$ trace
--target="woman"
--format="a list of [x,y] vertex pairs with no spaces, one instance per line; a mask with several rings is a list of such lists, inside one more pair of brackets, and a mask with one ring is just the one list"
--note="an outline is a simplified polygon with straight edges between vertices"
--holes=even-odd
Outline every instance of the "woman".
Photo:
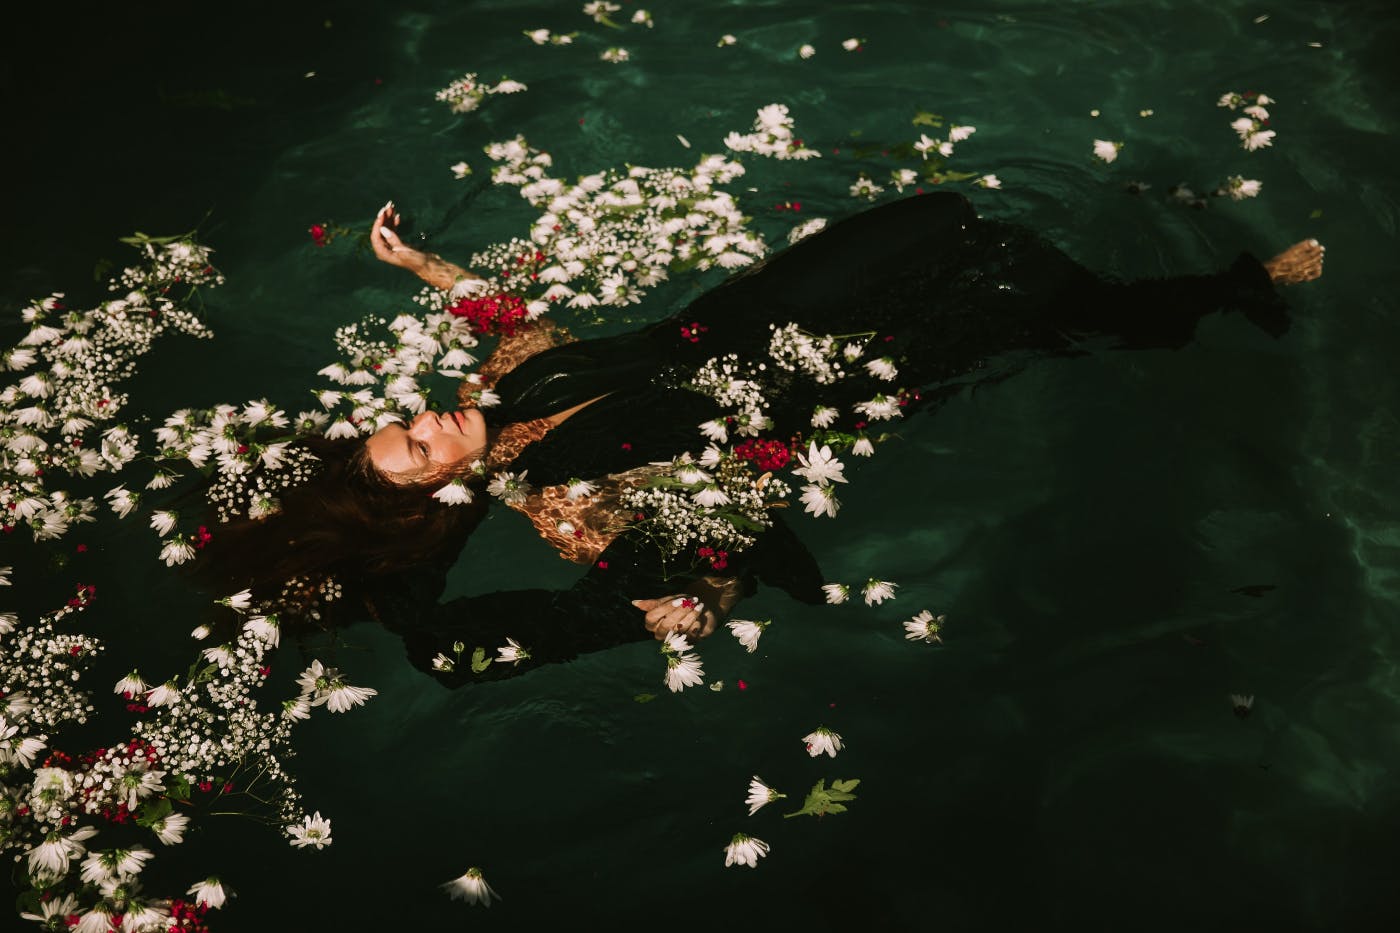
[[[671,578],[638,541],[611,533],[618,491],[647,464],[704,448],[697,426],[724,417],[715,400],[692,390],[690,382],[705,361],[730,353],[758,361],[766,357],[772,327],[794,323],[811,334],[869,333],[846,378],[816,388],[773,366],[767,371],[773,438],[795,440],[810,432],[815,405],[849,413],[836,426],[860,437],[868,428],[852,405],[891,385],[862,364],[887,360],[910,391],[900,397],[901,414],[940,403],[966,387],[1003,380],[1037,357],[1083,353],[1084,340],[1107,338],[1120,348],[1179,347],[1190,341],[1199,318],[1215,311],[1237,311],[1275,337],[1287,330],[1288,316],[1272,285],[1303,282],[1321,275],[1322,248],[1313,241],[1297,244],[1264,265],[1245,254],[1223,273],[1121,284],[1101,280],[1022,228],[977,218],[967,200],[954,193],[905,198],[842,221],[722,283],[675,316],[629,334],[573,343],[547,324],[506,337],[471,389],[494,388],[502,404],[482,411],[469,403],[445,416],[429,412],[379,431],[350,461],[356,496],[417,493],[416,505],[384,511],[412,542],[402,545],[418,567],[411,573],[391,573],[395,544],[379,543],[369,565],[378,574],[369,599],[377,618],[404,636],[415,663],[453,682],[516,672],[496,665],[484,675],[442,670],[441,656],[457,643],[493,648],[511,637],[527,646],[538,663],[674,630],[704,638],[755,581],[775,584],[803,601],[819,601],[821,577],[815,563],[781,522],[720,574],[695,571]],[[481,506],[452,523],[424,495],[481,458],[493,469],[526,476],[534,490],[515,504],[557,548],[590,568],[571,590],[496,593],[438,604],[444,571]],[[370,238],[377,257],[456,295],[470,294],[478,279],[468,271],[404,244],[396,233],[399,217],[388,204],[375,219]],[[565,490],[582,478],[603,486],[604,495],[573,506]],[[441,556],[435,571],[423,571],[426,550]]]

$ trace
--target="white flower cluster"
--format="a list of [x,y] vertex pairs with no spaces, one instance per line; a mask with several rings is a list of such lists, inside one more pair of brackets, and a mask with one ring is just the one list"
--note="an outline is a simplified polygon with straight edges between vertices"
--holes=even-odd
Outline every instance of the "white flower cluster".
[[794,121],[785,105],[775,103],[759,109],[751,133],[742,135],[737,132],[731,132],[724,138],[724,145],[733,152],[748,152],[780,160],[803,160],[820,157],[820,152],[804,147],[801,139],[794,137],[793,130]]
[[523,34],[537,45],[551,44],[556,45],[569,45],[579,33],[555,34],[545,27],[531,30],[524,30]]
[[305,412],[298,416],[298,431],[325,426],[323,434],[332,439],[371,434],[386,424],[403,419],[403,413],[418,414],[427,408],[428,389],[417,380],[433,372],[451,377],[462,377],[464,368],[477,362],[468,350],[478,345],[470,324],[462,318],[440,312],[446,301],[445,293],[434,289],[437,307],[420,316],[401,313],[391,321],[377,316],[337,329],[335,339],[343,360],[324,367],[319,374],[342,386],[361,387],[356,389],[318,391],[314,394],[328,414]]
[[757,376],[767,365],[741,362],[737,354],[731,353],[724,356],[710,359],[697,370],[690,383],[692,389],[713,398],[723,407],[734,412],[729,418],[713,420],[700,425],[701,432],[712,441],[724,443],[728,440],[730,429],[742,436],[756,436],[772,424],[767,414],[768,404]]
[[668,558],[690,553],[701,547],[737,552],[753,544],[756,534],[772,524],[767,508],[789,496],[790,489],[778,479],[755,477],[751,464],[732,453],[710,446],[698,463],[685,453],[649,474],[644,484],[623,489],[619,500],[623,510],[635,516],[632,526],[651,538]]
[[[115,686],[139,712],[143,703],[161,707],[155,717],[137,723],[133,738],[75,758],[55,752],[40,767],[33,766],[52,729],[65,722],[84,723],[93,708],[88,695],[77,687],[83,671],[103,648],[95,639],[79,634],[56,634],[54,624],[87,607],[92,591],[84,586],[66,607],[20,629],[11,615],[3,616],[3,634],[13,636],[0,654],[0,852],[11,852],[26,865],[29,886],[36,891],[69,888],[74,892],[42,903],[43,914],[21,916],[43,922],[77,917],[77,930],[108,930],[116,917],[123,931],[165,931],[171,916],[171,899],[143,895],[139,877],[154,854],[147,846],[127,843],[117,849],[89,849],[103,823],[132,823],[147,828],[163,846],[181,844],[190,822],[189,816],[173,811],[171,799],[190,799],[192,791],[227,793],[233,782],[258,797],[275,788],[284,808],[292,807],[297,797],[277,759],[277,748],[287,748],[285,727],[260,718],[248,689],[264,679],[265,638],[250,624],[233,645],[210,651],[219,658],[183,688],[175,681],[150,689],[134,671]],[[225,894],[216,879],[206,879],[188,889],[200,905],[218,908]],[[225,602],[246,605],[246,600],[236,597]]]
[[568,307],[624,306],[640,300],[641,290],[667,279],[671,273],[690,269],[737,268],[748,265],[767,251],[761,236],[745,228],[745,219],[733,197],[720,187],[744,174],[743,166],[718,155],[704,156],[692,169],[635,167],[586,175],[572,184],[549,176],[552,159],[519,137],[487,147],[494,183],[520,186],[521,196],[543,213],[531,224],[529,243],[518,240],[484,251],[471,259],[474,270],[491,271],[489,292],[507,291],[547,302],[567,301]]
[[125,269],[108,284],[111,291],[124,293],[87,311],[66,309],[61,292],[31,303],[20,315],[31,328],[18,344],[0,353],[0,369],[29,373],[0,391],[0,523],[5,531],[24,523],[37,540],[59,538],[75,523],[92,520],[95,502],[47,486],[55,475],[90,477],[100,472],[117,472],[139,455],[138,437],[124,425],[99,426],[116,420],[128,399],[117,387],[135,372],[137,360],[151,350],[155,339],[171,331],[203,338],[212,334],[185,305],[201,286],[218,286],[224,280],[209,263],[210,250],[184,238],[159,240],[134,236],[125,241],[140,248],[145,262]]
[[870,201],[875,200],[878,195],[884,192],[884,188],[876,183],[862,172],[857,179],[848,189],[849,193],[852,197],[858,197]]
[[510,94],[527,90],[527,86],[505,77],[496,85],[490,86],[480,83],[475,73],[467,73],[436,93],[435,99],[449,104],[453,113],[467,113],[477,109],[486,96],[496,94]]
[[[831,335],[816,336],[804,332],[794,322],[783,326],[769,325],[773,332],[769,346],[769,354],[779,368],[790,372],[799,371],[811,378],[820,385],[832,384],[846,376],[837,354],[843,349],[837,346],[837,338]],[[857,357],[864,348],[863,340],[857,347]],[[868,339],[872,334],[855,335]]]
[[1216,106],[1227,108],[1232,111],[1239,110],[1244,114],[1230,123],[1231,128],[1235,130],[1241,141],[1241,147],[1248,151],[1270,146],[1276,134],[1273,130],[1264,129],[1271,116],[1265,106],[1276,102],[1265,94],[1252,95],[1252,103],[1246,97],[1234,92],[1227,92],[1220,97]]

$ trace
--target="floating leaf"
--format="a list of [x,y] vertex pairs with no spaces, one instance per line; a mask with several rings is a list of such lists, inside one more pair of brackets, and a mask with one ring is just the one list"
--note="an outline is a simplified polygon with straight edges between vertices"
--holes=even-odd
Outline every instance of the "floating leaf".
[[1309,215],[1309,219],[1320,219],[1323,215],[1323,211],[1320,207],[1312,211]]
[[647,693],[641,693],[634,695],[633,700],[638,703],[641,704],[647,703],[655,699],[655,694]]
[[471,662],[471,668],[474,673],[480,673],[486,670],[491,664],[493,659],[487,658],[484,647],[477,646],[473,652]]
[[856,799],[852,791],[860,783],[859,779],[834,780],[830,789],[826,788],[824,779],[818,781],[806,797],[802,808],[798,811],[784,815],[785,818],[802,815],[824,816],[828,813],[839,813],[847,811],[843,802]]
[[943,124],[943,119],[940,115],[925,111],[919,111],[911,121],[913,125],[922,125],[940,129]]

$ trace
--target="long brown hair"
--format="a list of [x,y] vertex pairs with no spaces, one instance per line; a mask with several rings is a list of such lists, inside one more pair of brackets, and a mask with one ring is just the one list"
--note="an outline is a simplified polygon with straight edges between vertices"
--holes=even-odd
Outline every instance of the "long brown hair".
[[376,470],[361,439],[328,440],[312,437],[301,442],[321,463],[310,481],[279,493],[279,511],[261,519],[239,518],[216,527],[195,571],[209,584],[228,588],[229,594],[248,587],[259,598],[275,598],[289,580],[321,581],[333,574],[345,585],[360,586],[377,578],[432,560],[451,548],[459,548],[488,509],[481,480],[472,480],[473,502],[449,507],[431,496],[447,479],[437,475],[425,482],[403,483]]

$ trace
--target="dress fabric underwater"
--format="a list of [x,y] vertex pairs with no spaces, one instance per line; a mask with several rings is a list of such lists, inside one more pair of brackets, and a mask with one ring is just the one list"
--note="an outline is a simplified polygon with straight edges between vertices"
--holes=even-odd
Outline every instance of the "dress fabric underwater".
[[[767,359],[772,327],[794,323],[813,336],[874,331],[864,355],[846,366],[847,377],[825,386],[770,364],[763,373],[774,426],[766,435],[786,441],[809,431],[812,412],[819,403],[844,412],[833,428],[852,430],[852,405],[899,386],[920,391],[901,411],[932,408],[962,391],[1008,378],[1038,358],[1086,353],[1085,341],[1126,349],[1179,348],[1190,341],[1200,318],[1215,311],[1238,312],[1275,337],[1287,331],[1287,312],[1262,264],[1244,254],[1222,273],[1120,283],[1099,278],[1023,227],[979,219],[963,196],[943,192],[906,198],[840,221],[726,280],[673,316],[630,333],[554,346],[524,359],[507,372],[488,373],[502,402],[482,412],[500,432],[492,458],[539,488],[561,486],[572,478],[605,479],[706,446],[697,426],[725,414],[713,399],[686,386],[705,361],[730,353],[757,363]],[[571,589],[495,592],[438,602],[456,553],[444,554],[442,564],[385,580],[371,596],[377,618],[404,638],[412,663],[450,685],[496,679],[625,642],[652,639],[631,600],[678,592],[691,577],[666,578],[657,549],[623,534],[610,539],[601,555],[585,548],[570,556],[593,563]],[[752,593],[757,583],[776,586],[807,603],[822,601],[817,563],[780,519],[746,553],[731,559],[732,594]],[[456,642],[493,649],[512,637],[529,649],[532,659],[517,666],[494,664],[481,673],[432,671],[432,658]],[[538,503],[525,509],[542,533],[568,517],[557,511],[560,495],[544,488]],[[900,376],[891,384],[866,373],[863,362],[884,357],[894,360]],[[558,427],[523,426],[596,397]]]

